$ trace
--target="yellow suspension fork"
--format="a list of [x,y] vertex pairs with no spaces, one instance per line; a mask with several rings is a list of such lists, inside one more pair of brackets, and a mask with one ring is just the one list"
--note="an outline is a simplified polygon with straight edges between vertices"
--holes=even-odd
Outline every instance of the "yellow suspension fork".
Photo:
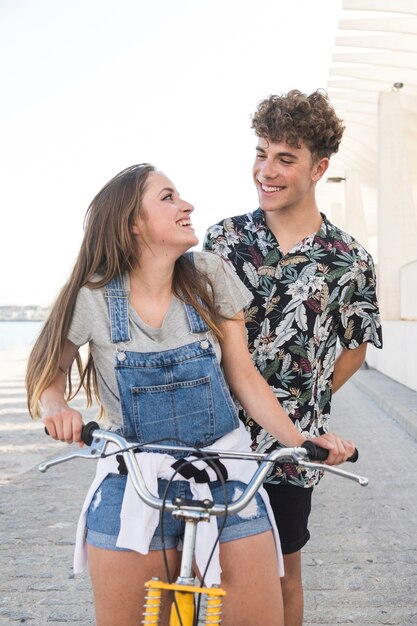
[[157,579],[153,579],[144,584],[147,590],[143,624],[148,625],[155,625],[159,624],[159,619],[161,603],[161,595],[163,590],[173,591],[175,595],[175,602],[172,603],[170,619],[170,626],[193,626],[195,615],[195,594],[201,594],[206,596],[206,600],[205,615],[203,623],[209,626],[217,626],[221,625],[222,613],[222,599],[225,595],[225,591],[219,587],[203,588],[198,586],[173,583],[166,583]]
[[146,590],[144,608],[142,623],[146,625],[158,625],[159,621],[161,608],[162,589],[160,582],[157,578],[153,578],[152,580],[145,583]]

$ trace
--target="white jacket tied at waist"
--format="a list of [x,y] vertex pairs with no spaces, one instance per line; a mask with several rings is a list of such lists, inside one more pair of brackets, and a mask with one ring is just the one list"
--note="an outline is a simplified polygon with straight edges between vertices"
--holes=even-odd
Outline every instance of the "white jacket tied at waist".
[[[116,546],[132,550],[148,555],[150,542],[159,523],[159,511],[144,503],[137,494],[131,480],[128,476],[121,509],[121,524]],[[83,505],[77,528],[74,558],[74,572],[79,573],[87,566],[87,551],[85,538],[87,511],[95,492],[108,474],[118,472],[118,463],[114,455],[98,460],[96,474]],[[169,480],[175,474],[171,464],[177,459],[168,454],[140,453],[135,455],[146,485],[151,494],[158,496],[158,478]],[[217,520],[212,516],[209,522],[198,523],[195,558],[200,571],[204,571],[218,534]],[[249,451],[251,442],[249,434],[241,422],[238,428],[202,450]],[[226,466],[229,480],[238,480],[246,484],[250,481],[256,468],[253,461],[234,459],[226,459],[221,462]],[[261,487],[259,492],[264,501],[273,530],[279,565],[280,575],[283,576],[283,561],[279,537],[271,507],[265,490]],[[207,585],[220,584],[221,568],[219,558],[219,547],[217,543],[215,552],[209,564],[205,579]],[[211,499],[210,483],[196,483],[192,477],[188,481],[194,499],[203,500],[207,498]],[[206,469],[214,481],[218,478],[204,461],[197,461],[191,456],[194,465]],[[109,444],[107,451],[114,452],[116,448],[113,444]],[[173,480],[186,480],[183,476],[176,474]]]

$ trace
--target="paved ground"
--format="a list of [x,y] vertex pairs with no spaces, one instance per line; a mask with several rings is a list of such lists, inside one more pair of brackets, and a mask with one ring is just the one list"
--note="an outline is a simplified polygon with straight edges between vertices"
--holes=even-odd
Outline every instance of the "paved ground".
[[[353,482],[330,475],[324,479],[315,494],[311,525],[312,537],[304,552],[304,577],[306,593],[306,626],[328,626],[354,624],[358,626],[388,624],[402,626],[417,624],[417,498],[416,477],[417,442],[413,435],[416,431],[417,417],[416,394],[371,370],[363,370],[335,396],[333,430],[354,439],[360,450],[360,461],[348,468],[369,477],[370,485],[364,488]],[[43,459],[63,452],[67,447],[47,440],[40,429],[29,422],[24,404],[22,376],[12,370],[10,375],[0,382],[0,424],[1,443],[0,488],[0,625],[26,623],[35,626],[53,625],[94,625],[92,598],[88,576],[73,577],[71,566],[76,517],[95,466],[93,461],[79,460],[52,469],[41,475],[35,467]]]
[[[369,485],[363,488],[353,482],[329,475],[324,478],[314,494],[311,528],[312,538],[306,547],[303,555],[306,596],[305,626],[328,626],[354,624],[358,626],[385,624],[403,626],[417,624],[417,483],[416,479],[417,441],[404,430],[417,433],[417,394],[372,370],[360,370],[350,382],[334,396],[333,430],[354,439],[360,451],[360,460],[350,468],[369,478]],[[402,406],[401,423],[394,421],[393,416],[397,417]]]

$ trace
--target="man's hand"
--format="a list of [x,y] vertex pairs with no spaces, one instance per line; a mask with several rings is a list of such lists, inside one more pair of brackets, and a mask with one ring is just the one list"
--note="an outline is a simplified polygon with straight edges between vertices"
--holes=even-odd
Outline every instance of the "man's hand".
[[355,448],[355,444],[350,440],[343,439],[333,433],[327,433],[319,437],[313,438],[310,440],[317,445],[328,450],[329,454],[325,462],[329,465],[337,465],[346,461],[354,454]]

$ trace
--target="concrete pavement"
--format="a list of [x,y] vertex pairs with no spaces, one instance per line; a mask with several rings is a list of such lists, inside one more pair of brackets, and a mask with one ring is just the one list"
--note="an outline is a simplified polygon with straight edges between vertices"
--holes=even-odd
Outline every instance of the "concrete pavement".
[[305,626],[328,626],[354,624],[358,626],[385,624],[403,626],[417,624],[417,529],[417,483],[416,479],[417,441],[410,433],[417,434],[417,397],[416,393],[373,370],[361,370],[335,395],[331,429],[354,440],[360,452],[359,461],[348,469],[369,477],[369,485],[363,488],[353,482],[328,474],[316,489],[314,494],[310,528],[312,538],[303,551],[303,569],[305,592]]
[[[417,530],[417,498],[416,477],[417,443],[406,423],[414,421],[417,394],[371,370],[362,370],[335,396],[332,430],[355,440],[360,452],[358,464],[344,467],[369,477],[370,485],[364,488],[353,482],[331,475],[325,477],[315,492],[311,522],[312,538],[303,551],[303,565],[306,607],[305,626],[328,626],[354,624],[361,626],[386,624],[402,626],[417,624]],[[46,457],[63,453],[62,445],[38,451],[35,446],[45,446],[42,432],[26,422],[25,409],[21,406],[21,414],[10,415],[7,408],[0,413],[2,441],[3,480],[0,486],[0,625],[26,623],[35,626],[54,625],[94,625],[94,614],[90,583],[86,573],[74,578],[71,567],[76,518],[94,470],[94,461],[78,460],[50,469],[46,474],[40,474],[35,465]],[[31,469],[21,459],[13,470],[13,459],[25,452],[23,447],[17,453],[6,443],[9,434],[15,446],[30,441]],[[15,406],[16,396],[21,390],[22,380],[2,381],[2,399],[6,389],[12,389],[10,406]],[[401,423],[394,420],[394,411],[407,414]],[[20,430],[7,431],[7,424],[21,424]],[[381,398],[384,394],[386,403],[382,405]]]

